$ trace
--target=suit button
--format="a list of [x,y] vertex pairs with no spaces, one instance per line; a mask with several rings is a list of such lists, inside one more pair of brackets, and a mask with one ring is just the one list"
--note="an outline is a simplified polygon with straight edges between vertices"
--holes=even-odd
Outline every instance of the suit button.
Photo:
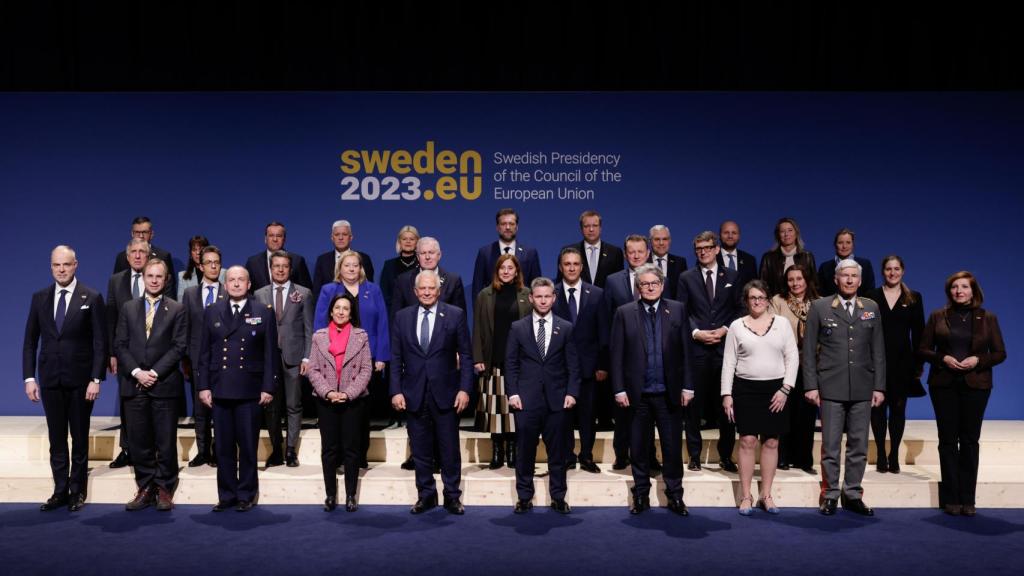
[[222,358],[225,362],[228,359],[227,356],[225,356]]
[[244,357],[240,357],[239,360],[242,361],[244,360]]
[[245,342],[245,338],[243,338],[245,337],[241,338],[241,342]]
[[245,350],[244,347],[240,347],[240,351],[244,351]]
[[223,347],[223,352],[227,352],[228,350],[229,349],[225,347],[224,349]]
[[222,369],[225,370],[227,369],[227,366],[226,365],[222,365]]
[[243,366],[240,365],[239,368],[240,370],[243,369]]

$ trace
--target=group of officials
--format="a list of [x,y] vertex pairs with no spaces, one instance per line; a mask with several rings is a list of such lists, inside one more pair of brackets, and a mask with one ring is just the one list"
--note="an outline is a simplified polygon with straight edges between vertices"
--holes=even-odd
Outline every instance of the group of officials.
[[[471,343],[462,278],[440,267],[441,244],[408,225],[399,230],[395,257],[384,264],[378,289],[369,256],[351,249],[352,226],[342,219],[332,225],[332,250],[318,257],[312,279],[302,256],[284,250],[285,227],[276,221],[266,227],[266,250],[223,272],[220,251],[199,235],[191,240],[188,269],[175,276],[169,253],[152,245],[152,223],[145,217],[134,219],[131,241],[117,259],[106,299],[76,280],[77,259],[71,247],[57,246],[50,255],[54,284],[34,294],[26,328],[23,369],[28,399],[44,402],[55,491],[41,509],[80,509],[86,500],[89,417],[106,370],[117,374],[123,419],[121,452],[111,466],[133,465],[138,491],[126,508],[171,510],[178,479],[176,427],[186,377],[193,385],[197,454],[189,466],[217,466],[218,501],[213,510],[249,510],[258,502],[257,448],[261,423],[266,421],[274,450],[266,463],[296,465],[304,377],[310,377],[320,407],[327,510],[335,508],[337,466],[346,464],[346,509],[355,511],[355,472],[367,453],[365,397],[385,393],[394,411],[406,417],[418,496],[410,512],[418,514],[439,505],[433,471],[440,469],[446,511],[462,515],[459,420],[477,395],[486,418],[513,416],[503,429],[515,431],[508,464],[516,470],[517,514],[532,508],[537,441],[542,437],[547,451],[552,509],[568,514],[566,469],[576,466],[599,473],[592,454],[596,426],[614,421],[615,470],[631,467],[634,483],[630,512],[638,515],[650,507],[651,474],[661,469],[670,511],[687,516],[682,487],[684,432],[690,471],[701,470],[701,429],[716,426],[721,470],[737,472],[732,457],[738,425],[745,443],[752,435],[777,444],[779,429],[759,430],[732,411],[732,372],[745,349],[732,333],[744,326],[758,337],[766,302],[775,294],[790,295],[796,275],[826,296],[807,304],[793,328],[801,343],[801,399],[791,397],[797,373],[789,353],[765,404],[756,410],[781,412],[802,399],[820,409],[822,423],[822,514],[833,515],[839,501],[849,511],[870,515],[860,483],[867,460],[867,432],[873,412],[886,402],[886,348],[878,303],[862,295],[874,283],[870,261],[853,255],[853,232],[844,228],[836,236],[836,256],[817,268],[792,218],[778,220],[773,248],[760,259],[739,249],[739,226],[731,221],[694,238],[695,267],[670,252],[671,235],[663,224],[626,238],[622,249],[601,239],[601,215],[585,210],[579,221],[582,239],[561,249],[554,281],[542,275],[538,252],[517,242],[518,214],[505,208],[496,215],[497,240],[481,248],[474,267],[473,294],[495,293],[502,334],[490,341],[500,347],[500,372]],[[994,316],[980,311],[980,287],[959,296],[947,285],[951,310],[982,315],[991,343],[977,344],[966,327],[953,335],[972,344],[928,359],[950,370],[952,387],[991,387],[991,366],[1006,358]],[[977,439],[985,403],[975,400],[976,430],[939,423],[944,484],[948,472],[969,488],[944,499],[963,511],[977,475]],[[843,433],[847,438],[844,484],[840,490],[838,460]],[[580,431],[580,451],[574,454],[573,421]],[[758,374],[737,374],[737,382],[761,380]],[[282,408],[286,413],[287,444],[281,439]],[[976,370],[987,370],[988,378],[967,377]],[[973,350],[986,347],[982,366]],[[757,316],[741,316],[759,302]],[[663,461],[656,460],[655,428]],[[502,284],[518,286],[502,297]],[[809,459],[798,465],[813,473]],[[365,323],[377,314],[387,321]],[[69,463],[67,432],[73,438]]]

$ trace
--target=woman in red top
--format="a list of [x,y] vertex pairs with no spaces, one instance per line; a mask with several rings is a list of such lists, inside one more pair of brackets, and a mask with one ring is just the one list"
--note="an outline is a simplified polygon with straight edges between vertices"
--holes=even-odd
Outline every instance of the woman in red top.
[[327,327],[316,331],[313,336],[307,375],[316,394],[322,447],[322,459],[326,496],[324,507],[326,511],[334,510],[337,503],[337,470],[340,460],[344,466],[346,501],[346,511],[353,512],[359,508],[356,499],[359,466],[360,426],[368,392],[367,388],[373,369],[367,333],[359,327],[357,307],[353,297],[346,292],[333,296],[328,308],[331,319]]

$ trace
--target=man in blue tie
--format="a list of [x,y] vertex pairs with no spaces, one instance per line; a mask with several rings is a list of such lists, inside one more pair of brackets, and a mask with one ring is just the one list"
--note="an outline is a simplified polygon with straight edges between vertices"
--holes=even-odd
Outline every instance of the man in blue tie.
[[396,313],[393,325],[391,350],[392,354],[389,391],[395,411],[408,411],[408,429],[414,465],[418,498],[410,511],[414,514],[420,514],[436,506],[438,501],[433,471],[433,448],[436,437],[441,464],[441,472],[444,488],[444,507],[450,514],[464,514],[461,498],[461,460],[459,440],[459,416],[467,406],[473,385],[473,360],[465,312],[456,306],[440,302],[440,278],[436,271],[422,270],[415,276],[415,290],[419,305],[406,307]]

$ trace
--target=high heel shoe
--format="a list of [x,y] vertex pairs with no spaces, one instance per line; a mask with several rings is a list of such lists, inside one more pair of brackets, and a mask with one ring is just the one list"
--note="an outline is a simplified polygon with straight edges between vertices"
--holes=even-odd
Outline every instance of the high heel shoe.
[[505,454],[505,441],[500,435],[492,434],[492,457],[487,468],[492,470],[501,468],[504,464]]
[[[753,513],[753,497],[748,495],[740,499],[738,510],[738,513],[743,516],[751,516]],[[750,506],[744,508],[742,504],[746,501],[750,502]]]
[[897,453],[890,454],[888,465],[890,473],[897,474],[901,473],[898,455]]
[[[780,509],[775,505],[771,495],[769,495],[762,498],[757,501],[757,507],[761,509],[770,514],[776,515],[780,513]],[[771,502],[771,505],[768,505],[768,502]]]
[[324,510],[329,512],[335,510],[337,503],[335,496],[328,496],[324,502]]
[[358,510],[358,505],[355,496],[347,496],[346,501],[346,512],[354,512]]

